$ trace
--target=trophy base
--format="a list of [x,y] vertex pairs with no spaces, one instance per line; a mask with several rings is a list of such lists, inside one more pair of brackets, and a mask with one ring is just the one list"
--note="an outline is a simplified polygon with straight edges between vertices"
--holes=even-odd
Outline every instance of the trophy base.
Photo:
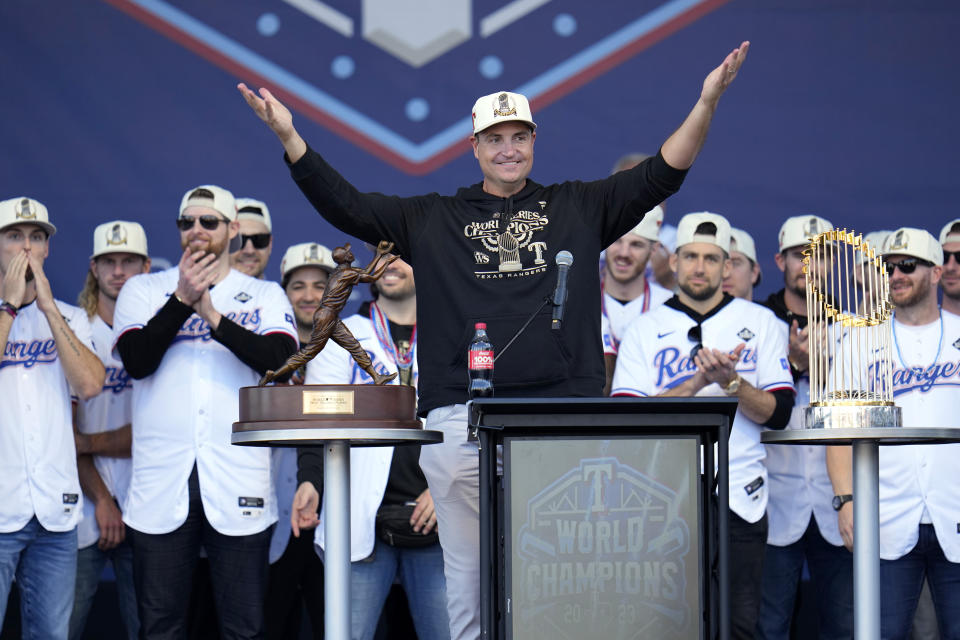
[[413,387],[401,385],[279,385],[278,386],[246,387],[240,389],[239,421],[233,424],[233,433],[270,430],[314,429],[422,429],[422,425],[416,417],[416,391]]
[[804,416],[805,429],[839,429],[862,428],[885,428],[902,427],[901,408],[892,404],[883,405],[845,405],[823,406],[810,406],[805,409]]

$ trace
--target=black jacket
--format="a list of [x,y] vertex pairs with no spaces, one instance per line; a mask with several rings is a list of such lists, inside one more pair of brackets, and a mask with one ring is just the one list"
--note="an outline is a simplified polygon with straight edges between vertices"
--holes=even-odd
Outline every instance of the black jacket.
[[477,321],[484,321],[497,354],[554,287],[556,282],[555,255],[565,249],[575,256],[568,280],[569,293],[562,330],[550,330],[551,308],[548,304],[513,345],[496,362],[493,379],[497,397],[600,396],[605,378],[601,344],[597,263],[599,252],[641,221],[643,214],[678,190],[687,172],[670,168],[659,153],[633,169],[593,182],[567,182],[545,187],[529,180],[522,191],[509,198],[500,198],[484,192],[481,184],[459,189],[455,196],[427,195],[406,198],[359,192],[312,150],[290,167],[293,178],[319,213],[339,230],[374,244],[383,239],[394,242],[396,250],[413,268],[416,280],[419,381],[419,410],[422,415],[434,408],[467,401],[467,350]]

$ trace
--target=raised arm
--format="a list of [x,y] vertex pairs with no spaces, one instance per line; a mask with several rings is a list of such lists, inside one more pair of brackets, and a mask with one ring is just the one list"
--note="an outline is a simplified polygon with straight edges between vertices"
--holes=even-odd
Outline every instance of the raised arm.
[[63,317],[54,300],[50,285],[42,269],[42,260],[31,254],[29,261],[34,274],[37,293],[37,305],[46,318],[54,338],[59,359],[66,378],[76,393],[83,399],[88,399],[100,393],[105,377],[105,370],[101,361],[77,336]]
[[667,140],[661,147],[661,154],[669,165],[677,169],[687,169],[691,167],[705,141],[715,111],[720,98],[735,78],[746,57],[750,44],[745,40],[740,46],[732,51],[717,68],[710,72],[704,82],[700,98],[682,124]]
[[294,127],[291,112],[273,96],[271,92],[264,87],[259,90],[259,96],[243,83],[239,83],[237,87],[250,107],[263,122],[267,124],[280,140],[284,148],[290,163],[294,163],[306,153],[307,147],[306,143]]

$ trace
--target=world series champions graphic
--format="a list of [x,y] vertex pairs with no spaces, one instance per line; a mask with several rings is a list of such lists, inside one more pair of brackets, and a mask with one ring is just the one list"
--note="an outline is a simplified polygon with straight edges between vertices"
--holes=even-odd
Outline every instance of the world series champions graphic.
[[655,440],[609,440],[511,441],[509,457],[511,498],[508,552],[512,557],[512,576],[508,576],[511,638],[585,639],[700,638],[698,615],[700,610],[699,545],[697,525],[699,456],[697,442],[690,437]]

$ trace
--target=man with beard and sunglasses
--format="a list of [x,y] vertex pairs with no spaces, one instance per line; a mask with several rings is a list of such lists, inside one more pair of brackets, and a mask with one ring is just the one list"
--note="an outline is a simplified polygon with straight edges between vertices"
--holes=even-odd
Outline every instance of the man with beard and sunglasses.
[[[960,540],[958,518],[960,511],[960,464],[960,444],[880,447],[879,482],[881,629],[882,638],[907,639],[925,577],[929,586],[942,638],[960,638]],[[889,233],[882,248],[894,311],[892,331],[893,397],[902,411],[903,427],[960,428],[957,387],[960,383],[960,316],[940,310],[936,293],[943,269],[943,250],[940,242],[924,229],[904,227]],[[830,475],[838,492],[853,494],[850,448],[834,448],[845,455],[828,458]],[[874,380],[877,354],[866,353],[871,384]]]
[[231,426],[238,418],[237,389],[255,385],[264,371],[278,367],[298,348],[291,307],[279,285],[254,278],[230,268],[228,245],[238,232],[237,210],[232,193],[216,186],[206,185],[187,191],[181,202],[177,223],[184,252],[177,266],[162,272],[133,276],[121,290],[114,316],[114,348],[134,382],[133,403],[132,477],[124,512],[134,552],[134,576],[142,638],[184,636],[193,571],[202,546],[207,551],[221,637],[229,638],[261,637],[271,526],[278,518],[268,448],[231,446]]
[[232,268],[255,278],[262,279],[272,251],[272,223],[268,207],[264,202],[250,198],[236,198],[237,214],[239,233],[231,244],[230,263]]
[[[824,639],[837,640],[851,637],[853,628],[852,554],[844,548],[843,527],[853,509],[846,496],[835,497],[826,466],[827,446],[772,446],[767,448],[766,466],[768,471],[769,488],[767,548],[763,572],[763,597],[757,631],[759,640],[786,640],[790,637],[797,596],[805,563],[809,569],[818,613],[819,636]],[[780,228],[775,260],[784,277],[784,288],[772,294],[763,302],[789,329],[789,347],[787,355],[797,393],[795,405],[787,429],[804,429],[803,411],[809,404],[807,309],[803,251],[816,236],[833,228],[830,221],[813,214],[789,217]]]
[[940,284],[942,296],[942,309],[956,315],[960,315],[960,219],[954,219],[942,228],[940,234],[940,242],[943,252],[943,269]]
[[678,224],[676,252],[669,259],[678,279],[678,293],[659,307],[638,317],[628,330],[622,341],[613,382],[612,396],[737,396],[739,403],[729,440],[730,562],[731,638],[753,638],[760,604],[762,567],[767,536],[767,495],[764,445],[759,440],[763,428],[783,429],[788,423],[794,403],[794,388],[786,359],[787,347],[786,328],[771,311],[749,301],[733,297],[721,291],[722,279],[729,272],[730,226],[726,219],[714,213],[702,212],[685,215]]

